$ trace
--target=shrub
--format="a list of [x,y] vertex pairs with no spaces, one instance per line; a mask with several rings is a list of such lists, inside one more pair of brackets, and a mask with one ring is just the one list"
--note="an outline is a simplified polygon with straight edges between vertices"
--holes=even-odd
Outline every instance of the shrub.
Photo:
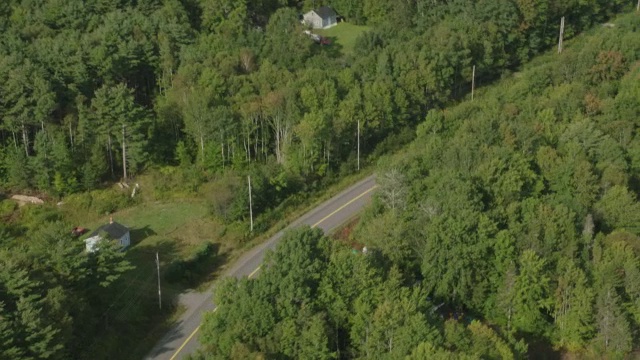
[[20,223],[30,230],[35,230],[40,228],[44,224],[63,220],[62,214],[54,207],[46,205],[25,205],[20,208],[20,213],[21,219]]
[[217,217],[226,223],[230,223],[244,217],[246,212],[248,212],[248,191],[246,181],[242,181],[243,179],[237,176],[228,175],[220,179],[203,185],[201,191],[206,198],[209,205],[209,210],[211,214]]
[[128,191],[106,190],[97,190],[90,193],[92,200],[91,206],[97,214],[106,214],[114,212],[125,207],[131,203],[131,198]]
[[14,212],[17,207],[17,203],[15,201],[11,200],[4,200],[0,201],[0,218],[5,217],[10,215]]
[[71,207],[77,210],[83,210],[87,211],[91,208],[92,198],[90,192],[84,192],[80,193],[74,194],[65,197],[64,203],[69,207]]
[[373,158],[378,158],[384,154],[390,153],[395,151],[401,148],[405,145],[411,142],[416,136],[416,132],[409,128],[403,128],[400,132],[392,134],[388,136],[376,146],[370,157]]

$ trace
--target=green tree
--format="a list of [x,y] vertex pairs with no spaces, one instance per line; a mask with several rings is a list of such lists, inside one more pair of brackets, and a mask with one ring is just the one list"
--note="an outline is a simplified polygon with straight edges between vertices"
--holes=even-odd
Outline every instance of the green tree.
[[208,30],[229,39],[236,39],[245,33],[247,25],[247,1],[217,0],[200,1],[203,12],[202,17],[203,21],[202,25]]
[[0,355],[2,358],[13,359],[22,358],[24,353],[17,345],[15,337],[16,332],[12,325],[12,319],[9,313],[7,313],[3,302],[0,302]]
[[[99,250],[90,254],[88,260],[87,275],[94,290],[98,287],[105,288],[109,287],[112,283],[119,279],[122,274],[135,268],[129,261],[125,259],[125,253],[121,251],[120,245],[114,242],[107,240],[102,240],[99,246]],[[92,295],[97,295],[97,292],[91,292]]]
[[499,337],[499,336],[493,329],[477,320],[473,320],[466,329],[471,333],[472,343],[471,348],[469,352],[472,356],[480,358],[512,359],[516,358],[508,343]]
[[[120,159],[125,161],[118,164],[126,169],[127,174],[134,174],[141,169],[147,160],[147,142],[149,127],[149,120],[146,111],[134,102],[133,91],[123,84],[112,86],[104,86],[96,91],[95,96],[91,101],[92,121],[96,126],[95,141],[105,144],[109,158],[109,166],[113,175]],[[126,151],[123,159],[123,151]],[[125,175],[123,170],[121,174]]]
[[363,294],[356,303],[356,311],[354,315],[351,335],[359,355],[365,357],[390,358],[399,358],[409,355],[414,348],[424,340],[436,340],[436,335],[426,314],[430,304],[425,300],[424,290],[418,286],[411,288],[402,285],[402,275],[397,268],[393,268],[389,271],[387,280],[372,294]]
[[87,160],[82,167],[82,183],[85,189],[87,190],[95,188],[107,174],[109,167],[108,163],[106,159],[107,156],[101,143],[96,142],[90,146],[90,152]]
[[304,303],[311,303],[317,294],[319,283],[327,265],[329,245],[328,240],[324,237],[321,229],[311,229],[307,227],[302,227],[285,233],[275,252],[269,253],[266,257],[264,271],[261,276],[266,284],[276,290],[274,300],[279,315],[283,318],[291,318],[296,314],[300,305]]
[[297,14],[295,10],[291,8],[280,8],[272,14],[266,27],[265,40],[263,51],[266,58],[279,67],[287,69],[294,69],[301,68],[306,60],[311,54],[310,48],[313,43],[303,32],[302,26],[297,19]]
[[334,358],[334,354],[330,351],[328,346],[329,342],[326,323],[321,314],[312,315],[312,310],[304,304],[300,308],[298,315],[294,318],[287,318],[280,322],[276,328],[276,332],[281,337],[278,342],[280,346],[280,352],[286,356],[293,358],[318,359],[330,359]]
[[450,351],[436,347],[432,343],[428,342],[423,342],[418,345],[412,352],[412,353],[405,358],[405,360],[419,360],[423,359],[446,360],[455,360],[453,359],[467,360],[476,359],[471,356]]
[[34,143],[35,155],[32,159],[32,165],[34,177],[34,183],[40,190],[47,191],[51,189],[53,180],[54,172],[51,150],[50,140],[44,131],[39,131],[36,135]]
[[546,318],[546,314],[551,305],[549,295],[549,284],[550,280],[545,270],[545,261],[538,256],[533,250],[525,250],[520,257],[519,262],[519,271],[514,284],[514,309],[513,322],[514,328],[535,334],[539,334],[544,332],[548,326]]
[[571,260],[567,260],[560,263],[557,273],[559,274],[557,287],[555,291],[555,307],[554,316],[556,327],[556,340],[557,344],[571,351],[576,351],[582,349],[593,334],[594,329],[593,318],[593,301],[594,297],[593,292],[589,286],[587,277],[583,271]]
[[364,21],[363,2],[355,0],[333,0],[330,5],[335,8],[336,11],[347,19],[347,21],[351,22],[355,24],[362,24]]
[[210,140],[211,134],[214,132],[212,114],[213,110],[210,103],[210,99],[206,92],[194,90],[187,95],[185,94],[184,114],[185,132],[191,136],[198,145],[200,161],[203,165],[206,161],[205,150],[206,145]]
[[268,301],[268,293],[263,285],[258,282],[252,282],[246,279],[240,280],[228,279],[219,286],[216,292],[217,311],[205,315],[201,329],[200,339],[203,345],[202,351],[206,354],[210,354],[215,358],[240,358],[232,356],[243,350],[246,352],[261,352],[265,350],[262,345],[266,336],[273,330],[276,320],[275,308],[272,303]]
[[22,64],[18,66],[17,59],[10,58],[8,64],[14,64],[0,91],[3,95],[2,106],[5,125],[11,131],[21,133],[23,147],[27,156],[31,154],[31,135],[36,128],[44,129],[46,123],[55,107],[55,96],[43,70],[28,59],[23,59]]
[[516,3],[520,13],[521,19],[519,29],[525,33],[527,45],[520,48],[520,57],[525,60],[548,44],[550,36],[545,34],[548,21],[550,20],[550,0],[517,0]]
[[638,207],[640,206],[633,196],[626,187],[620,186],[614,186],[606,191],[602,197],[595,205],[596,212],[603,221],[606,226],[610,229],[626,229],[637,234],[640,230],[637,226],[638,222],[637,216],[640,213]]
[[30,181],[30,171],[25,154],[21,151],[17,150],[9,150],[4,159],[7,177],[6,182],[9,188],[24,189],[29,187]]
[[13,340],[8,340],[9,344],[13,343],[12,347],[7,348],[7,351],[21,355],[27,358],[63,358],[64,339],[60,335],[60,331],[53,319],[49,318],[41,292],[43,284],[31,276],[20,261],[25,259],[15,259],[7,258],[8,252],[0,253],[0,303],[4,303],[6,313],[3,317],[3,323],[11,324],[13,335]]
[[335,338],[331,339],[334,344],[333,348],[344,351],[344,335],[349,328],[349,320],[356,301],[361,295],[380,285],[382,273],[375,265],[371,256],[363,256],[354,254],[350,249],[345,248],[332,251],[329,264],[319,286],[318,302],[328,315],[327,321],[332,327],[332,332]]
[[630,351],[632,348],[633,339],[629,322],[625,317],[621,308],[620,300],[619,296],[614,288],[609,285],[599,290],[596,305],[596,314],[598,331],[594,341],[596,348],[604,353],[618,356],[622,356]]

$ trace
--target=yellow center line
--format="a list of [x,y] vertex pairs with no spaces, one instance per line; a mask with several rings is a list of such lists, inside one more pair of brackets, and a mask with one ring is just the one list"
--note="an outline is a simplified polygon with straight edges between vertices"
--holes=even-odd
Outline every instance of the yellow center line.
[[[180,352],[193,337],[199,330],[201,325],[198,325],[194,330],[182,344],[171,357],[170,360],[174,360],[176,357]],[[217,307],[213,309],[213,313],[217,311]]]
[[374,185],[373,187],[365,191],[359,195],[343,205],[320,220],[311,226],[313,228],[317,227],[318,225],[337,213],[346,207],[359,199],[376,188],[377,188],[377,185]]
[[248,278],[251,278],[260,270],[261,266],[258,266],[253,272],[248,275]]
[[174,360],[176,357],[180,352],[192,338],[200,328],[200,326],[199,324],[196,328],[189,336],[184,342],[177,350],[170,359],[170,360]]
[[[349,205],[353,203],[370,192],[377,188],[377,185],[374,185],[373,187],[365,191],[359,195],[332,212],[311,226],[311,228],[314,228]],[[200,326],[199,324],[196,328],[183,343],[176,351],[170,359],[170,360],[174,360],[180,352],[199,330]],[[248,275],[248,278],[251,278],[260,270],[261,266],[258,266],[253,272]],[[213,312],[217,311],[217,307],[213,309]]]

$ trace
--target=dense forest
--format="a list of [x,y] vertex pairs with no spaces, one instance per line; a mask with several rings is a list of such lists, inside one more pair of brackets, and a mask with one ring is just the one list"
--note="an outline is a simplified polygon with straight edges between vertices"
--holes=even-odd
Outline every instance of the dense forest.
[[[569,46],[562,56],[510,77],[513,71],[556,43],[560,17],[565,16],[567,40],[633,5],[627,0],[420,0],[416,1],[158,0],[7,0],[0,2],[0,197],[20,191],[56,198],[92,190],[148,172],[175,186],[198,186],[221,175],[254,173],[261,190],[254,203],[257,214],[293,193],[322,185],[322,180],[356,171],[357,127],[361,128],[362,155],[372,159],[417,137],[408,155],[380,168],[381,195],[353,235],[373,249],[370,257],[352,257],[349,251],[332,249],[318,233],[291,235],[293,251],[313,251],[274,266],[257,281],[226,285],[224,289],[244,289],[237,299],[253,306],[226,309],[224,305],[242,304],[220,298],[221,314],[236,310],[250,324],[260,318],[259,324],[216,336],[202,328],[210,356],[243,358],[249,352],[284,357],[350,357],[440,354],[444,358],[459,350],[472,356],[523,355],[531,338],[571,350],[591,349],[597,353],[628,354],[638,331],[637,183],[638,53],[638,16],[625,18],[575,49]],[[81,242],[73,241],[60,215],[29,208],[17,218],[2,216],[0,226],[0,358],[95,358],[95,339],[108,324],[106,313],[117,298],[111,287],[130,266],[121,252],[109,249],[87,256]],[[322,48],[306,38],[298,14],[323,3],[333,6],[348,22],[371,27],[357,40],[353,55],[342,54],[338,44]],[[478,95],[474,102],[441,110],[468,95],[473,65],[478,86],[505,77],[514,83]],[[476,318],[469,325],[440,319],[439,305]],[[361,281],[339,285],[341,274],[354,272],[353,266],[361,267]],[[228,325],[213,317],[204,327],[223,330]],[[229,220],[243,220],[246,211],[224,211]],[[314,270],[286,275],[295,266]],[[314,348],[301,349],[298,335]],[[407,336],[394,341],[394,329]]]
[[[347,244],[326,239],[319,230],[300,229],[287,235],[276,251],[270,254],[257,280],[227,280],[216,294],[217,311],[207,315],[203,324],[199,359],[277,358],[282,359],[485,359],[552,358],[620,359],[638,356],[640,333],[640,204],[637,197],[640,181],[640,16],[631,13],[574,40],[559,56],[556,51],[538,58],[493,86],[482,89],[473,100],[440,110],[430,110],[417,129],[417,137],[406,149],[379,162],[377,180],[380,187],[373,204],[354,227]],[[353,242],[367,247],[367,252],[353,251]]]
[[429,109],[438,108],[469,91],[472,65],[476,65],[479,84],[494,78],[556,42],[560,16],[567,16],[567,37],[608,18],[630,3],[622,0],[562,1],[545,0],[455,1],[401,1],[396,4],[381,0],[327,2],[349,21],[374,27],[359,40],[353,56],[317,46],[304,35],[297,14],[323,1],[251,0],[122,0],[8,1],[0,6],[0,186],[14,191],[31,189],[57,196],[93,189],[108,181],[127,180],[144,169],[181,164],[198,172],[181,171],[181,175],[205,180],[227,169],[243,170],[250,166],[267,166],[266,177],[281,177],[292,192],[328,174],[355,169],[356,131],[358,121],[362,127],[362,151],[369,154],[383,139],[421,121]]

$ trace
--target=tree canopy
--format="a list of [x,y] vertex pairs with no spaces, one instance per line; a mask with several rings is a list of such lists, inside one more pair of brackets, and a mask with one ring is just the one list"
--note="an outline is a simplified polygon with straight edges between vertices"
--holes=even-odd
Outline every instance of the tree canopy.
[[[595,358],[625,358],[639,348],[640,231],[638,215],[637,116],[639,101],[631,102],[640,87],[638,16],[627,15],[568,44],[560,55],[556,51],[538,58],[496,84],[480,90],[473,101],[428,111],[416,131],[416,139],[397,154],[383,158],[378,165],[376,197],[356,226],[348,242],[367,246],[366,254],[339,243],[328,244],[316,231],[303,229],[288,234],[267,263],[263,274],[254,280],[234,280],[218,294],[218,312],[207,314],[201,340],[204,345],[196,358],[300,358],[309,345],[320,358],[435,359],[541,357],[558,351]],[[245,307],[260,300],[260,315],[250,313]],[[260,333],[244,332],[260,324]],[[315,341],[307,343],[310,332]],[[227,336],[241,332],[232,340]]]
[[[437,109],[465,95],[470,84],[471,68],[475,64],[478,83],[492,80],[555,43],[559,17],[568,16],[566,34],[570,37],[623,9],[625,1],[585,2],[503,0],[499,1],[403,1],[391,7],[382,0],[296,2],[281,0],[255,0],[79,1],[50,1],[45,3],[11,0],[2,4],[0,46],[0,185],[12,190],[36,189],[57,196],[93,189],[106,181],[125,180],[148,168],[177,165],[176,152],[195,158],[191,165],[210,177],[228,170],[276,164],[290,180],[316,180],[341,171],[355,171],[344,163],[357,154],[356,122],[362,125],[362,154],[373,154],[383,139],[419,123],[430,109]],[[354,57],[316,45],[305,36],[297,14],[317,5],[332,5],[347,21],[374,26],[357,40]],[[624,58],[613,52],[596,56],[600,64],[589,70],[589,77],[596,82],[621,75]],[[316,181],[299,181],[302,186]]]
[[[640,322],[639,217],[640,143],[637,138],[640,112],[638,16],[626,15],[603,27],[599,25],[634,5],[624,0],[426,0],[389,2],[382,0],[291,1],[287,0],[7,0],[0,2],[0,195],[22,191],[58,198],[90,191],[155,170],[161,180],[179,173],[181,187],[192,189],[216,179],[228,179],[228,186],[214,193],[213,213],[230,222],[246,218],[246,190],[234,181],[238,175],[252,174],[255,214],[263,214],[293,194],[319,188],[328,180],[356,171],[359,153],[368,164],[411,141],[407,149],[379,165],[380,193],[353,233],[353,240],[373,249],[367,257],[333,245],[317,231],[300,230],[285,239],[258,281],[231,280],[221,285],[218,314],[208,315],[203,326],[203,358],[277,357],[282,358],[515,358],[524,356],[530,343],[600,356],[621,357],[636,349]],[[128,310],[111,290],[130,265],[115,248],[87,255],[57,214],[47,210],[25,210],[20,220],[2,215],[0,226],[0,358],[82,358],[94,351],[91,339],[107,332],[112,314]],[[346,21],[369,27],[355,42],[353,53],[342,53],[339,44],[321,46],[308,39],[298,14],[319,5],[332,5]],[[556,44],[560,18],[566,19],[564,52],[533,58]],[[98,212],[111,212],[117,199],[99,207]],[[472,82],[479,87],[473,101],[467,101]],[[483,87],[502,78],[498,86]]]

